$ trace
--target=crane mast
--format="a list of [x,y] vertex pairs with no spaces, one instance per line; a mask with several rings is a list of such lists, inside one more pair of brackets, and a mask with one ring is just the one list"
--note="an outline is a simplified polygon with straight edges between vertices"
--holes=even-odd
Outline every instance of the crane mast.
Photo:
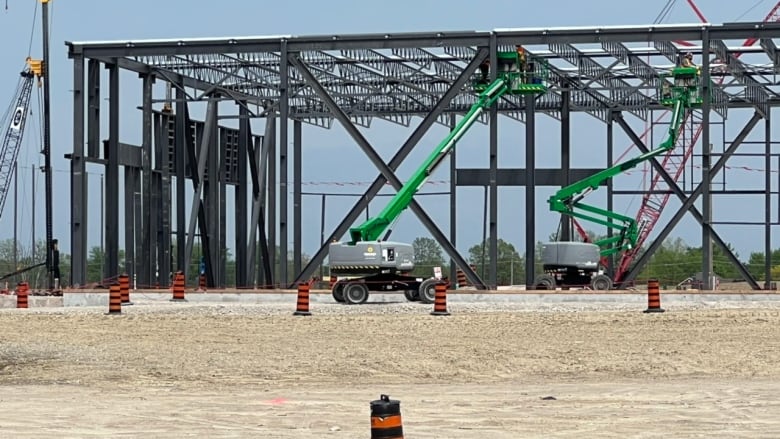
[[20,79],[12,106],[12,111],[8,125],[3,138],[3,142],[0,148],[0,217],[2,217],[5,203],[10,190],[15,170],[15,166],[24,135],[25,126],[30,109],[29,108],[34,79],[36,75],[40,76],[41,61],[27,60],[28,67],[20,73]]

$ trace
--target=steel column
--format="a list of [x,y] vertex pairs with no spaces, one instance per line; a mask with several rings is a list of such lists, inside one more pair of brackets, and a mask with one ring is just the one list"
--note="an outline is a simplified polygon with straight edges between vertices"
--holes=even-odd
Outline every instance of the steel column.
[[[222,163],[220,151],[221,147],[221,135],[218,125],[218,102],[210,100],[205,121],[201,149],[197,157],[199,167],[201,161],[205,161],[205,174],[198,174],[201,183],[204,187],[202,199],[202,206],[205,210],[206,221],[205,227],[201,227],[201,239],[203,243],[204,232],[208,239],[208,252],[203,247],[203,252],[206,261],[207,283],[209,287],[222,286],[220,256],[222,247],[220,239],[220,230],[222,226],[220,222],[221,199],[220,195],[221,175],[220,170]],[[210,270],[211,277],[207,276]]]
[[[172,220],[172,213],[171,209],[172,199],[171,181],[169,169],[171,165],[169,158],[171,114],[165,114],[157,119],[158,126],[156,131],[155,152],[155,167],[158,173],[155,179],[155,190],[152,194],[155,198],[154,204],[157,216],[155,216],[156,232],[151,235],[157,238],[156,242],[157,248],[157,265],[155,269],[155,285],[167,286],[170,284],[172,269],[172,232],[171,228]],[[174,124],[178,124],[178,120],[174,119]],[[174,143],[174,150],[178,147]]]
[[771,108],[766,112],[765,123],[765,131],[764,135],[765,139],[765,169],[764,173],[765,179],[765,212],[764,235],[764,253],[765,257],[764,276],[765,282],[764,289],[770,290],[772,281],[771,270],[772,261],[771,260],[772,253],[771,242],[771,212],[772,204],[771,195],[772,181],[771,146],[772,146],[771,137]]
[[293,270],[296,275],[301,272],[301,248],[303,244],[302,239],[302,211],[302,196],[301,192],[302,188],[301,182],[302,178],[302,155],[301,138],[302,124],[300,120],[294,120],[293,123],[293,218],[293,241],[294,245]]
[[267,127],[264,138],[270,141],[263,146],[267,148],[263,155],[267,162],[266,168],[267,178],[264,182],[267,189],[263,196],[267,198],[267,209],[265,209],[267,241],[268,251],[268,257],[267,261],[261,261],[262,264],[266,264],[270,267],[269,276],[266,277],[265,284],[272,288],[277,288],[281,285],[278,279],[278,272],[276,268],[278,248],[277,243],[277,189],[276,185],[277,177],[277,155],[276,151],[277,139],[277,128],[276,121],[277,117],[273,117],[269,114],[267,122],[274,120]]
[[[570,173],[571,165],[571,151],[570,132],[571,128],[570,111],[570,96],[571,92],[568,84],[563,84],[564,87],[561,93],[561,110],[560,114],[561,136],[561,167],[562,175],[561,186],[565,187],[569,185],[571,181]],[[572,233],[571,228],[572,222],[572,218],[562,214],[560,221],[560,232],[557,240],[566,242],[572,240]],[[525,168],[528,169],[528,163]]]
[[279,128],[279,148],[278,152],[279,168],[279,281],[281,285],[288,285],[288,228],[288,164],[287,159],[289,146],[288,141],[289,97],[289,54],[286,48],[286,42],[282,41],[281,46],[280,75]]
[[135,273],[135,232],[136,214],[140,215],[140,212],[136,212],[135,199],[138,169],[130,167],[124,167],[124,193],[123,195],[124,203],[125,261],[123,271],[132,279]]
[[[525,252],[526,256],[525,263],[525,284],[529,290],[534,286],[535,268],[536,241],[535,228],[536,202],[535,191],[536,186],[535,179],[535,100],[536,96],[532,94],[525,95],[525,119],[526,131],[525,148],[526,152],[525,157],[526,181],[525,192],[526,197],[525,214],[526,225],[525,226]],[[562,174],[567,175],[566,171]]]
[[[607,157],[607,167],[610,168],[614,165],[614,129],[613,118],[611,115],[606,125],[607,129],[607,149],[606,153]],[[614,213],[614,180],[611,178],[606,181],[607,203],[607,210]],[[607,273],[610,278],[614,279],[614,269],[615,255],[611,253],[607,258]],[[607,227],[607,237],[612,239],[614,232],[613,227]],[[608,218],[607,221],[612,223],[612,218]]]
[[220,134],[220,140],[221,144],[218,144],[217,156],[219,160],[218,178],[219,186],[218,232],[219,243],[217,256],[218,262],[218,275],[219,281],[214,284],[222,288],[227,286],[226,278],[227,268],[227,207],[226,202],[227,194],[227,182],[225,154],[227,142],[227,129],[218,128],[217,117],[215,119],[215,128]]
[[712,177],[711,169],[712,146],[710,142],[710,91],[709,52],[710,44],[708,30],[704,29],[702,33],[702,66],[701,70],[702,116],[701,124],[702,132],[702,159],[701,167],[703,188],[702,193],[702,262],[702,290],[714,290],[712,279],[713,264],[712,243],[712,195],[710,194]]
[[73,56],[73,147],[70,166],[71,170],[71,207],[70,211],[71,221],[71,264],[70,283],[74,286],[82,286],[86,283],[87,239],[88,234],[87,221],[88,204],[87,191],[87,177],[84,156],[84,115],[85,111],[84,90],[84,60],[82,56]]
[[106,246],[104,279],[114,279],[119,273],[118,243],[119,235],[119,136],[120,121],[119,102],[120,91],[119,86],[119,67],[115,64],[110,64],[106,66],[109,72],[109,116],[108,127],[107,160],[105,184],[105,228]]
[[[457,154],[458,148],[455,144],[450,155],[450,171],[449,194],[450,213],[449,217],[450,237],[450,242],[456,247],[457,235],[456,231],[457,227],[457,198],[456,194],[457,184]],[[453,283],[457,281],[457,266],[452,258],[450,261],[450,279],[454,279]],[[451,114],[449,118],[450,131],[454,130],[457,124],[457,115]],[[463,287],[459,285],[458,288]]]
[[136,231],[140,236],[138,250],[136,254],[138,258],[136,282],[140,282],[141,285],[147,286],[151,284],[151,274],[154,268],[153,261],[153,251],[154,245],[152,240],[154,236],[151,232],[152,218],[151,210],[152,202],[152,149],[153,135],[152,88],[154,81],[154,77],[150,75],[143,75],[142,80],[142,176],[140,196],[141,200],[141,210],[138,215],[141,219],[141,227]]
[[235,193],[235,259],[236,263],[235,270],[235,286],[239,288],[251,286],[247,280],[247,207],[248,188],[247,175],[247,161],[255,159],[248,156],[248,145],[251,140],[251,131],[248,111],[245,105],[239,105],[239,123],[237,173],[237,185],[234,189]]
[[[188,117],[187,104],[185,92],[181,87],[177,87],[176,92],[176,97],[177,101],[175,106],[174,165],[176,180],[176,261],[177,271],[184,271],[186,280],[187,266],[188,262],[185,258],[185,250],[187,242],[186,229],[185,185],[186,183],[186,161],[188,146],[192,142],[192,138],[189,134],[189,126],[190,122]],[[163,152],[167,156],[167,151]]]
[[[489,175],[488,188],[488,214],[487,233],[489,242],[488,245],[488,284],[491,289],[496,289],[497,285],[498,269],[498,233],[497,229],[498,213],[498,187],[497,183],[498,155],[498,106],[496,101],[489,109],[489,144],[488,171]],[[489,69],[491,83],[496,80],[498,71],[497,56],[498,49],[495,34],[492,34],[490,39],[489,48],[491,56],[490,71]]]
[[101,158],[100,121],[100,110],[101,102],[100,81],[101,75],[100,62],[93,59],[89,59],[87,67],[87,156],[91,158]]

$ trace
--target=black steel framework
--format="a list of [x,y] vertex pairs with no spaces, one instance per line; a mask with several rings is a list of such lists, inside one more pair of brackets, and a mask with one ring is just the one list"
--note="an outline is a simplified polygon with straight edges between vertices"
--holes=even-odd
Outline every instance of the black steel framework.
[[[206,261],[208,285],[225,286],[226,185],[236,185],[236,209],[232,215],[236,230],[236,286],[285,286],[309,279],[327,256],[327,242],[341,238],[386,183],[401,187],[395,170],[434,123],[451,127],[476,99],[469,82],[479,64],[492,54],[521,46],[550,62],[551,91],[537,98],[506,96],[480,120],[489,125],[489,168],[458,168],[453,154],[450,188],[450,230],[447,236],[415,201],[410,207],[435,238],[472,283],[482,288],[495,286],[497,272],[498,186],[524,186],[526,195],[526,255],[535,254],[535,186],[560,186],[597,170],[571,167],[570,113],[584,111],[607,125],[607,165],[613,161],[613,126],[615,122],[643,152],[648,148],[623,115],[646,120],[651,111],[663,109],[657,99],[657,78],[675,64],[683,51],[692,51],[702,59],[703,82],[708,85],[710,76],[723,76],[725,81],[707,90],[701,116],[703,127],[700,185],[694,190],[683,190],[656,160],[652,164],[683,204],[627,276],[631,280],[687,211],[701,224],[703,242],[721,246],[754,288],[760,288],[723,242],[713,226],[711,182],[758,122],[764,119],[767,175],[770,169],[770,123],[772,110],[780,103],[776,75],[780,70],[780,51],[772,38],[780,37],[780,23],[742,22],[738,23],[475,31],[92,42],[67,42],[74,69],[73,153],[67,156],[71,161],[72,284],[83,285],[86,277],[87,241],[87,161],[106,166],[106,279],[119,274],[119,165],[125,169],[126,270],[141,285],[167,284],[172,270],[187,271],[197,228]],[[301,258],[301,208],[302,122],[329,129],[337,120],[377,167],[379,175],[304,267]],[[489,267],[487,279],[480,279],[455,248],[456,186],[480,186],[489,191]],[[136,72],[141,79],[142,145],[128,145],[119,139],[119,71]],[[384,162],[358,128],[378,117],[410,128],[414,117],[422,118],[390,161]],[[561,121],[561,169],[538,169],[535,165],[535,119],[539,112]],[[499,114],[525,123],[526,169],[501,168],[497,153]],[[709,138],[711,110],[725,120],[728,110],[753,111],[753,116],[714,164]],[[100,142],[100,66],[108,68],[108,140]],[[153,82],[164,81],[175,89],[174,105],[159,111],[152,106],[169,98],[153,97]],[[763,220],[767,251],[770,247],[772,184],[768,176],[764,190],[767,214]],[[292,191],[293,219],[288,218],[289,154],[288,132],[293,131]],[[189,103],[208,102],[204,121],[193,121],[189,115]],[[702,270],[707,280],[712,269],[710,244],[704,244]],[[235,102],[238,116],[219,113],[219,103]],[[249,119],[265,120],[264,135],[252,133]],[[238,129],[219,126],[219,119],[239,117]],[[533,258],[527,258],[526,285],[533,284]],[[739,47],[745,38],[758,38],[760,47]],[[285,261],[290,240],[293,246],[292,274]],[[608,186],[608,209],[618,188]],[[693,206],[698,197],[703,200],[701,212]],[[682,47],[674,42],[684,40],[694,45]],[[284,260],[277,265],[277,247]],[[188,216],[184,200],[192,201]],[[251,193],[251,208],[244,202]]]

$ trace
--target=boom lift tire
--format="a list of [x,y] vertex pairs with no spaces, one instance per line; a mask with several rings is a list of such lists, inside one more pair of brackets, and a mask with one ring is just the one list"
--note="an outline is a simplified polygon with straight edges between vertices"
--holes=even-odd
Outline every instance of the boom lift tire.
[[603,291],[607,291],[613,288],[613,284],[612,280],[609,276],[602,274],[598,274],[592,278],[591,283],[591,288],[594,290]]
[[535,289],[540,290],[554,290],[556,283],[555,279],[549,274],[542,274],[537,276],[534,282]]
[[418,295],[419,299],[422,303],[429,304],[434,303],[435,297],[435,285],[439,282],[437,279],[431,278],[432,279],[427,279],[420,284],[418,291]]
[[332,296],[336,302],[342,303],[345,301],[344,294],[344,282],[340,281],[338,281],[333,285],[332,290]]
[[365,303],[367,301],[369,294],[369,290],[366,284],[362,282],[350,282],[345,285],[343,293],[344,300],[346,304],[353,305]]
[[417,290],[413,290],[409,289],[411,290],[406,290],[404,291],[404,295],[407,300],[411,302],[420,301],[419,293]]

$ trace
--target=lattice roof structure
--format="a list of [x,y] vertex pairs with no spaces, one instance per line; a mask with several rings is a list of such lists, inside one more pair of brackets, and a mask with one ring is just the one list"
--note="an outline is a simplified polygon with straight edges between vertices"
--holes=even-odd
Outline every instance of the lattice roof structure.
[[[520,43],[532,54],[550,60],[552,90],[537,99],[536,110],[557,118],[561,107],[561,89],[571,88],[570,107],[572,111],[585,111],[605,121],[608,108],[619,108],[644,119],[648,109],[661,107],[656,98],[657,78],[674,66],[681,54],[690,51],[700,58],[703,39],[710,39],[712,75],[728,77],[713,90],[712,106],[723,115],[729,106],[758,106],[764,108],[772,101],[779,99],[776,75],[780,69],[780,52],[773,37],[780,35],[778,23],[733,23],[720,25],[700,24],[522,29],[499,29],[488,31],[302,36],[289,35],[208,39],[111,41],[69,43],[70,53],[107,61],[117,57],[122,68],[143,72],[152,72],[203,91],[201,96],[218,91],[229,97],[257,103],[278,102],[281,96],[282,52],[295,53],[356,124],[368,126],[374,116],[407,126],[412,116],[429,113],[440,96],[452,85],[481,47],[510,52]],[[313,92],[297,69],[288,69],[290,117],[329,128],[333,119],[322,99]],[[474,92],[465,85],[447,107],[447,112],[465,112],[475,100]],[[499,112],[523,120],[523,98],[508,95],[499,102]],[[753,36],[760,40],[760,46],[742,48],[740,40]],[[733,56],[741,53],[756,54],[749,61]],[[694,46],[674,44],[682,40],[693,42]]]

